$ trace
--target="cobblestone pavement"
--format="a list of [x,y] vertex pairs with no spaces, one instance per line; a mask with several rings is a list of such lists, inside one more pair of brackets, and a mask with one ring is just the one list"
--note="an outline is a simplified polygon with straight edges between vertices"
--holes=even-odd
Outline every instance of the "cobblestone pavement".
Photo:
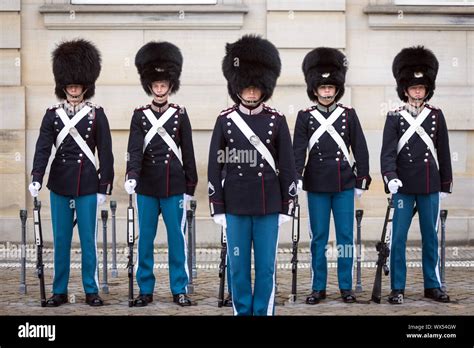
[[[98,308],[92,308],[84,303],[85,296],[82,289],[80,269],[80,250],[74,248],[71,255],[72,264],[69,291],[70,303],[57,308],[40,308],[39,303],[39,291],[38,280],[35,274],[34,254],[28,256],[26,273],[27,295],[19,294],[20,270],[18,259],[7,254],[0,258],[0,315],[232,315],[232,308],[217,308],[219,248],[198,248],[196,252],[197,266],[197,276],[194,280],[194,293],[191,297],[197,302],[197,306],[182,308],[172,302],[169,286],[168,270],[166,265],[167,253],[165,249],[156,249],[155,275],[157,278],[153,303],[143,308],[129,308],[127,303],[128,289],[128,281],[126,269],[126,248],[120,247],[118,251],[117,258],[118,278],[111,278],[111,250],[109,250],[108,278],[109,294],[102,294],[106,305]],[[474,247],[447,247],[446,285],[453,302],[448,304],[442,304],[423,298],[422,270],[420,266],[421,252],[420,248],[408,248],[407,252],[408,268],[405,304],[396,306],[390,305],[384,301],[380,304],[365,303],[370,297],[375,271],[376,254],[370,246],[363,250],[362,275],[362,283],[363,291],[357,295],[361,303],[345,304],[339,299],[336,270],[335,255],[329,254],[328,299],[315,306],[306,305],[303,300],[310,291],[309,249],[303,248],[299,249],[298,298],[294,304],[288,302],[291,286],[290,248],[280,248],[278,256],[278,290],[276,298],[276,315],[474,315]],[[46,249],[44,255],[47,292],[51,289],[53,272],[51,249]],[[389,278],[383,277],[383,296],[387,297],[389,290]],[[135,295],[139,289],[135,284]],[[103,260],[100,252],[99,260]]]

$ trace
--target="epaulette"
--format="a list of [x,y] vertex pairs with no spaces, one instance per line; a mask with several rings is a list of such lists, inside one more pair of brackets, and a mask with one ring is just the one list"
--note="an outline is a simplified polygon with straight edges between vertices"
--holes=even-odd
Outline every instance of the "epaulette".
[[337,105],[343,108],[348,109],[348,110],[353,109],[351,106],[347,106],[341,103],[337,103]]
[[102,107],[96,104],[89,101],[87,101],[86,104],[87,105],[93,108],[102,108]]
[[63,103],[61,102],[56,104],[55,104],[49,107],[48,110],[55,110],[61,107],[62,107]]
[[404,106],[400,106],[391,110],[389,110],[388,114],[394,116],[392,115],[396,115],[398,114],[406,108]]
[[185,107],[182,105],[177,104],[173,103],[170,103],[169,106],[174,108],[177,109],[180,114],[184,113],[185,111]]
[[219,115],[220,116],[224,116],[228,114],[237,109],[237,104],[234,104],[234,105],[228,108],[221,111]]
[[439,108],[430,104],[425,103],[425,106],[433,110],[439,110]]
[[316,107],[316,105],[312,105],[314,106],[311,106],[307,108],[302,110],[304,112],[308,112],[313,111]]
[[146,104],[148,105],[144,105],[136,107],[135,110],[141,110],[145,109],[150,108],[151,104]]
[[264,110],[272,114],[280,116],[284,116],[285,115],[276,109],[269,106],[265,104],[263,106]]

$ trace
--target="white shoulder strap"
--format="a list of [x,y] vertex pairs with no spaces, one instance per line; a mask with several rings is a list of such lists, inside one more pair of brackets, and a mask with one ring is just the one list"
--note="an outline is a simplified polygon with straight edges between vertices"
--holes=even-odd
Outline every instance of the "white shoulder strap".
[[182,156],[181,152],[176,143],[171,137],[163,126],[175,113],[177,109],[170,106],[160,118],[156,120],[156,118],[150,109],[143,110],[144,113],[148,120],[152,124],[152,128],[150,129],[145,137],[143,148],[143,152],[145,152],[146,148],[150,142],[153,137],[157,134],[161,137],[172,150],[182,165]]
[[337,120],[344,110],[344,109],[338,106],[333,112],[327,120],[316,108],[311,113],[316,119],[320,124],[319,128],[315,131],[310,139],[309,152],[320,136],[326,132],[330,135],[340,148],[352,168],[354,164],[354,160],[350,156],[349,151],[346,144],[343,139],[335,129],[332,124]]
[[327,120],[316,109],[310,112],[317,120],[320,124],[320,126],[312,135],[309,142],[308,150],[311,151],[314,145],[319,139],[328,129],[328,127],[332,125],[339,117],[344,111],[344,109],[338,106],[333,112]]
[[89,106],[85,106],[70,120],[63,108],[56,109],[56,112],[65,126],[63,128],[57,138],[56,147],[58,148],[64,139],[67,135],[67,134],[71,135],[74,140],[94,166],[97,170],[97,167],[94,154],[88,145],[78,132],[75,126],[82,118],[86,116],[91,109]]
[[231,112],[228,117],[233,120],[235,124],[247,139],[264,158],[270,166],[271,166],[275,173],[277,173],[274,159],[267,147],[265,146],[259,138],[252,130],[248,125],[236,111]]
[[64,126],[61,130],[56,139],[56,148],[58,148],[65,138],[69,133],[71,128],[76,126],[75,125],[86,116],[91,109],[88,105],[85,105],[80,111],[76,113],[72,119],[69,119],[63,108],[60,107],[55,110],[57,115],[59,116]]
[[399,140],[397,146],[397,155],[401,151],[403,147],[406,143],[416,132],[429,148],[432,154],[436,164],[439,169],[439,164],[437,156],[437,152],[433,142],[422,126],[422,124],[429,115],[431,111],[429,108],[425,107],[415,120],[405,109],[399,112],[411,126],[405,132]]

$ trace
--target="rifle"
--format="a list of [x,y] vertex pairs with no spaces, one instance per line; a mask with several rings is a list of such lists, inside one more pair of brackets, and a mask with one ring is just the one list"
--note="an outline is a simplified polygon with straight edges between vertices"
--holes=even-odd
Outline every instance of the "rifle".
[[107,228],[108,210],[102,210],[101,212],[101,216],[103,227],[103,277],[101,287],[103,293],[108,294],[109,292],[107,273],[108,269],[107,256]]
[[43,245],[42,230],[40,213],[41,207],[41,202],[34,196],[34,208],[33,212],[34,218],[34,223],[35,243],[37,247],[37,262],[36,267],[37,275],[40,281],[40,289],[41,307],[45,307],[46,305],[45,285],[44,276],[43,251]]
[[227,247],[226,232],[224,227],[222,227],[221,234],[221,251],[219,269],[219,277],[220,281],[219,285],[218,302],[218,306],[219,308],[223,306],[224,304],[224,298],[225,282],[227,262]]
[[392,220],[391,213],[393,209],[393,202],[392,198],[388,198],[388,204],[385,217],[381,239],[376,245],[376,249],[378,253],[378,259],[376,263],[377,266],[375,279],[372,292],[372,300],[376,303],[380,303],[381,301],[382,273],[382,269],[387,277],[389,273],[389,269],[387,265],[387,260],[390,253],[390,249],[388,245],[388,241],[390,240],[390,236],[391,230],[387,235],[387,229],[388,225]]
[[111,272],[112,278],[117,278],[118,276],[116,257],[117,252],[116,251],[116,216],[117,202],[115,201],[110,201],[110,206],[112,214],[112,270]]
[[298,196],[295,196],[295,205],[293,217],[292,232],[292,257],[291,261],[292,267],[292,283],[291,292],[289,300],[290,303],[294,303],[296,301],[297,293],[297,280],[298,258],[298,245],[300,237],[300,206],[298,200]]
[[20,282],[20,289],[19,287],[20,294],[26,294],[27,292],[26,277],[26,228],[27,214],[27,210],[20,210],[21,228],[21,259]]
[[134,285],[133,273],[134,271],[133,252],[135,236],[134,221],[134,209],[132,201],[132,196],[130,193],[129,198],[129,204],[127,212],[127,242],[129,250],[127,269],[128,268],[129,287],[128,296],[128,303],[129,307],[134,307],[134,293],[133,289]]
[[356,210],[355,214],[357,225],[357,277],[356,286],[355,290],[357,293],[362,292],[361,275],[361,254],[362,252],[361,247],[362,249],[361,242],[361,222],[363,215],[363,210],[358,209],[360,210]]
[[[382,272],[383,269],[385,276],[388,276],[389,272],[389,268],[387,264],[387,260],[390,254],[390,248],[389,244],[391,231],[387,234],[387,227],[389,223],[393,221],[393,214],[391,214],[394,207],[393,204],[393,198],[388,198],[388,204],[385,218],[381,240],[376,244],[376,248],[378,255],[376,274],[372,292],[372,299],[376,304],[381,302]],[[413,209],[413,213],[412,216],[414,216],[418,210],[416,205]]]
[[189,275],[188,290],[187,290],[189,294],[193,294],[194,292],[193,275],[192,269],[193,263],[193,251],[192,253],[193,247],[193,212],[191,209],[186,211],[186,215],[188,232],[188,242],[187,263],[188,271]]
[[191,247],[192,261],[192,265],[191,269],[193,278],[197,278],[196,249],[196,217],[197,201],[195,200],[191,200],[190,203],[190,207],[193,215],[192,218],[192,242]]
[[446,242],[445,238],[446,234],[446,221],[448,213],[448,211],[446,210],[441,210],[440,212],[441,228],[441,256],[440,271],[441,283],[441,287],[443,291],[446,291],[445,276],[445,260],[446,262],[445,254]]

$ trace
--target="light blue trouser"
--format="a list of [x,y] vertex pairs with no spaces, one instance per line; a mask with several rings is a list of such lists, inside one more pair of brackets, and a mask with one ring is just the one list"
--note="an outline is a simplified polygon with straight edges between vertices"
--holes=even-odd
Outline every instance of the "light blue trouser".
[[171,292],[174,295],[187,293],[187,287],[189,279],[189,273],[187,263],[187,253],[185,237],[186,225],[186,208],[183,204],[184,200],[184,195],[176,195],[166,198],[158,198],[145,195],[137,194],[137,207],[139,226],[138,253],[138,267],[136,276],[141,294],[153,294],[155,283],[155,277],[153,272],[154,262],[154,241],[157,231],[159,214],[162,212],[165,225],[167,230],[169,274]]
[[97,245],[96,240],[97,216],[97,195],[93,194],[76,197],[59,195],[51,191],[50,193],[52,222],[54,243],[54,271],[53,294],[67,294],[68,285],[70,270],[70,253],[73,229],[74,207],[76,210],[77,219],[82,255],[81,253],[82,269],[82,280],[85,293],[98,293]]
[[[275,281],[275,264],[278,239],[278,213],[259,216],[250,216],[226,214],[228,250],[231,286],[232,290],[234,311],[235,315],[274,315]],[[251,257],[252,243],[254,249],[255,281],[253,294],[251,280]]]
[[406,242],[413,215],[413,209],[416,201],[419,219],[422,241],[422,262],[424,282],[424,288],[440,288],[441,284],[439,275],[438,262],[438,240],[437,231],[439,212],[439,193],[415,195],[398,193],[393,196],[394,212],[392,233],[390,247],[390,263],[391,285],[391,289],[405,289],[406,281]]
[[330,214],[332,209],[334,219],[336,234],[336,244],[341,253],[338,253],[337,265],[337,269],[339,288],[346,290],[352,289],[353,251],[354,199],[354,189],[349,189],[341,192],[329,193],[316,193],[308,192],[308,205],[310,221],[311,253],[312,257],[312,290],[325,290],[327,283],[327,261],[326,254],[329,235],[330,221]]

